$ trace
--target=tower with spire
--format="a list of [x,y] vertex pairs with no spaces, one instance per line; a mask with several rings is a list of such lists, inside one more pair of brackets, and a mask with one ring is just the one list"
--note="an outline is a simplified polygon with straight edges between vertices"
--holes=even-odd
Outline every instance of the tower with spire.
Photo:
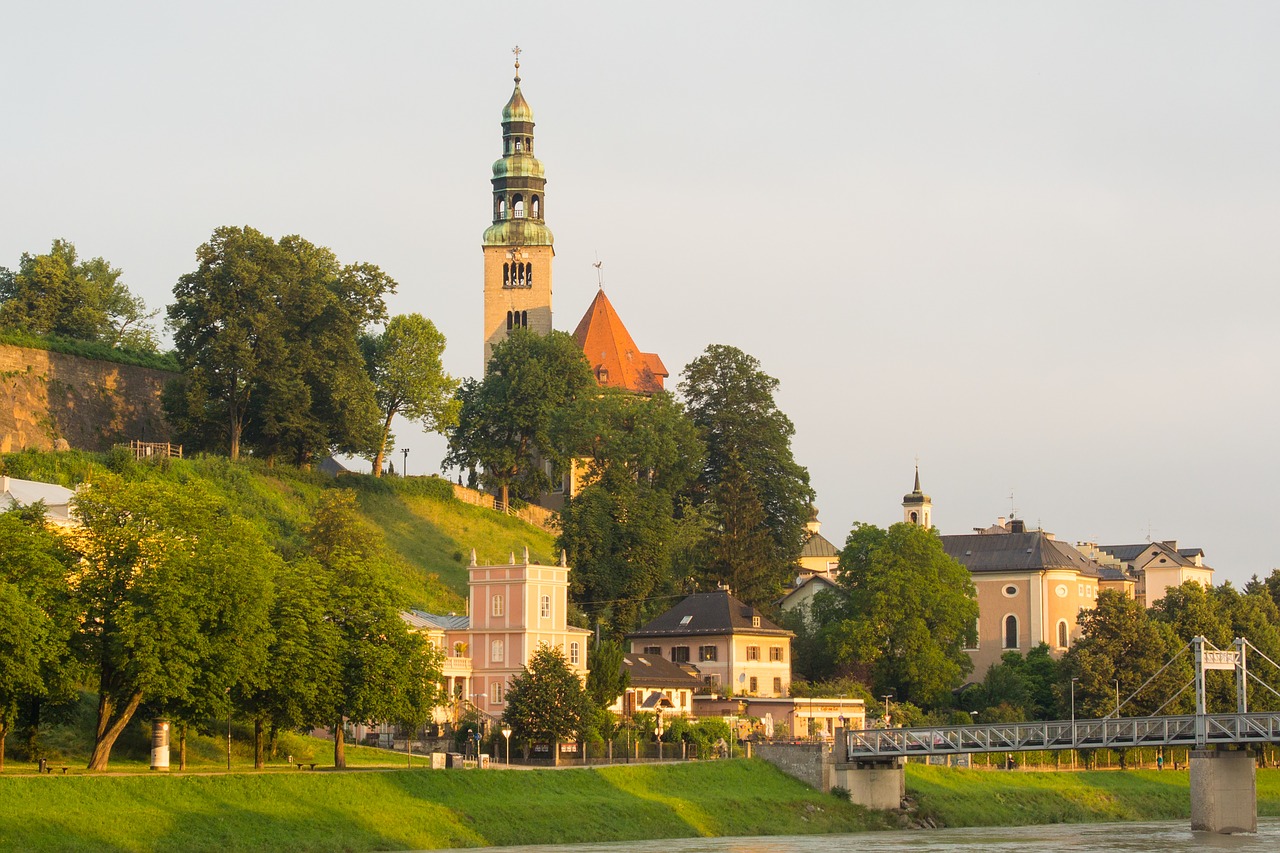
[[932,527],[932,509],[931,498],[922,492],[919,473],[918,463],[915,470],[915,477],[913,491],[903,497],[904,522],[928,528]]
[[534,156],[533,113],[522,93],[519,57],[521,50],[516,47],[514,91],[502,112],[502,156],[492,167],[493,220],[483,234],[484,272],[484,358],[486,367],[494,346],[506,338],[514,328],[525,328],[544,335],[552,331],[552,261],[554,257],[553,235],[545,223],[545,173],[542,165]]

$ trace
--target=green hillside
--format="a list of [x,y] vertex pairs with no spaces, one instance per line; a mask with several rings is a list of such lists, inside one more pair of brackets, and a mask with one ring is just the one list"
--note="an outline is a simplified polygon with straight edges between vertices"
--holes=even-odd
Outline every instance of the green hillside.
[[303,533],[324,490],[338,488],[354,490],[371,536],[385,548],[384,567],[399,604],[439,612],[463,612],[466,591],[467,567],[473,547],[481,562],[506,562],[512,552],[520,554],[526,546],[535,561],[559,561],[553,534],[514,518],[455,500],[450,483],[437,477],[375,479],[369,475],[345,475],[337,478],[284,466],[269,467],[254,460],[233,463],[221,456],[136,462],[128,452],[118,450],[105,454],[27,451],[0,456],[0,472],[13,477],[74,486],[93,477],[95,471],[110,470],[128,477],[160,477],[179,483],[202,482],[267,531],[280,553],[289,558],[303,546]]

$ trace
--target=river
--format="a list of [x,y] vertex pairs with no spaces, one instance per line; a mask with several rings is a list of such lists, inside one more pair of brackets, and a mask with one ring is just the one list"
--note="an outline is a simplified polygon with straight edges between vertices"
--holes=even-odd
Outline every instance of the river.
[[858,853],[977,853],[984,851],[1050,850],[1083,853],[1128,853],[1132,851],[1231,851],[1235,853],[1259,853],[1280,850],[1280,818],[1261,818],[1257,835],[1229,836],[1190,831],[1187,821],[1055,825],[1005,828],[977,828],[861,833],[833,835],[674,839],[637,842],[486,848],[507,853],[547,853],[550,849],[572,853],[847,853],[854,850]]

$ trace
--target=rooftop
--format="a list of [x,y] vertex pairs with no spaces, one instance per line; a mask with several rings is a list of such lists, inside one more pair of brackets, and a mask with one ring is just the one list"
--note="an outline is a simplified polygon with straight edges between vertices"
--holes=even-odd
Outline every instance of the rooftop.
[[630,637],[711,635],[734,633],[764,635],[793,636],[792,632],[785,630],[764,617],[758,609],[749,606],[734,597],[724,588],[713,592],[692,594],[636,631],[625,636]]

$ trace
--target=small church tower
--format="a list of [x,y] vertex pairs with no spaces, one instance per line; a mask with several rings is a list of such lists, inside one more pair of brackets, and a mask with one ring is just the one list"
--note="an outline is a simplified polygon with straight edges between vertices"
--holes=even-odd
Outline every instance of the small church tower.
[[927,529],[932,527],[932,509],[931,498],[922,492],[917,464],[915,474],[914,488],[912,492],[903,497],[904,522],[921,526]]
[[495,345],[505,339],[513,328],[524,327],[544,336],[552,331],[552,283],[553,235],[545,223],[545,176],[542,164],[534,157],[533,114],[521,91],[517,46],[515,68],[515,88],[502,113],[502,156],[492,167],[493,221],[483,234],[484,272],[484,356],[486,369]]

